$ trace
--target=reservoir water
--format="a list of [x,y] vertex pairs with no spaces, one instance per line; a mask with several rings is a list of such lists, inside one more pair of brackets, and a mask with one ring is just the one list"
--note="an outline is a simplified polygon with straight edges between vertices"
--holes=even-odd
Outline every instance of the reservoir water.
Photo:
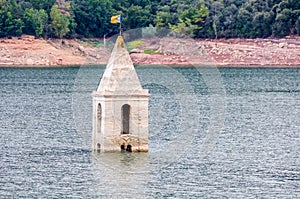
[[145,67],[139,66],[137,72],[143,85],[151,94],[149,109],[149,153],[92,153],[91,148],[92,116],[92,91],[96,89],[103,71],[105,67],[28,68],[0,68],[0,198],[300,198],[300,69],[268,68],[221,68],[217,69],[199,68]]

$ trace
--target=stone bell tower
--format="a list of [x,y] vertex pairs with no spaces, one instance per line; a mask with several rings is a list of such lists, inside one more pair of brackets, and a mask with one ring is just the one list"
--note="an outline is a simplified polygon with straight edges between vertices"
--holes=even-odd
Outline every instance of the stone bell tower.
[[109,152],[117,151],[142,152],[148,152],[148,107],[149,95],[148,90],[142,88],[139,79],[135,70],[131,59],[127,50],[122,36],[118,36],[117,40],[108,63],[97,90],[93,92],[93,122],[92,147],[94,151]]

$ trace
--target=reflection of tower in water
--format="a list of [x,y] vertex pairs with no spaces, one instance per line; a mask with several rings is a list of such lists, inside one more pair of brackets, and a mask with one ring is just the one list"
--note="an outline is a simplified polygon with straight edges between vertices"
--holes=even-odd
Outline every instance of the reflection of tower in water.
[[148,153],[94,153],[92,157],[92,169],[93,175],[96,179],[96,185],[93,191],[97,196],[102,196],[106,198],[144,198],[147,194],[147,189],[150,178],[149,173],[151,170],[149,167],[149,160]]

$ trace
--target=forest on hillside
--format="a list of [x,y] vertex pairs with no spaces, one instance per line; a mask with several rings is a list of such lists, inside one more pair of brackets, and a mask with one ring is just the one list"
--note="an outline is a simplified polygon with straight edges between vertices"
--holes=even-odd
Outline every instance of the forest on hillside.
[[0,37],[4,37],[19,36],[23,34],[33,35],[37,37],[52,38],[67,38],[98,37],[109,36],[118,33],[118,25],[110,23],[111,15],[122,14],[122,23],[124,31],[137,28],[147,27],[168,28],[176,32],[195,38],[251,38],[282,37],[290,35],[300,35],[300,0],[121,0],[14,0],[0,0]]

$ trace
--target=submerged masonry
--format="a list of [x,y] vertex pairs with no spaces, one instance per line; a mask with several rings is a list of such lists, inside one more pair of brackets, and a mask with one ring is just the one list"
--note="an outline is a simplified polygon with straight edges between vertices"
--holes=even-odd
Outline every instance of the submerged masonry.
[[148,152],[148,110],[149,94],[148,90],[142,88],[141,84],[123,40],[122,36],[118,36],[117,40],[108,63],[97,90],[93,92],[93,121],[92,144],[93,151],[110,152],[118,151],[141,152]]

